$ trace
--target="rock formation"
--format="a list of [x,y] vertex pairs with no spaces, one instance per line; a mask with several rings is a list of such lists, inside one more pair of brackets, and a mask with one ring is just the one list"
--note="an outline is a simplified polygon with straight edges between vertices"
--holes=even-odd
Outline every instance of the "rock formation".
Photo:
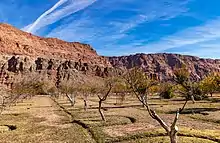
[[82,63],[86,63],[95,65],[110,66],[109,62],[104,57],[97,55],[96,51],[89,45],[87,44],[83,44],[76,42],[67,42],[54,38],[44,38],[33,35],[31,33],[27,33],[13,27],[7,24],[0,24],[0,51],[1,55],[2,53],[10,55],[24,55],[32,57],[50,58],[57,59],[70,59],[75,61],[79,61],[79,59]]
[[179,67],[184,64],[188,67],[191,74],[192,79],[197,80],[198,80],[209,74],[213,72],[220,72],[220,60],[207,59],[203,59],[198,57],[184,55],[174,54],[168,54],[163,53],[159,54],[139,54],[127,56],[113,57],[108,57],[109,60],[113,67],[115,67],[123,69],[129,69],[135,67],[140,67],[146,71],[147,73],[156,75],[160,80],[167,80],[172,78],[175,67]]
[[[43,78],[48,78],[55,81],[57,86],[63,80],[68,80],[79,74],[82,75],[86,75],[92,77],[96,76],[101,77],[106,77],[115,74],[122,74],[118,72],[137,66],[143,68],[148,73],[162,80],[172,79],[174,67],[185,63],[189,68],[192,78],[198,80],[211,72],[220,71],[220,60],[205,59],[201,59],[197,57],[174,54],[139,54],[127,56],[115,57],[109,57],[99,56],[93,48],[89,45],[76,42],[67,42],[54,38],[42,38],[19,30],[7,24],[0,24],[0,85],[4,85],[11,86],[18,78],[26,74],[40,75]],[[121,70],[116,70],[120,68]]]
[[0,24],[0,83],[8,86],[13,84],[16,79],[21,75],[25,74],[36,73],[46,78],[47,77],[51,78],[56,80],[57,85],[61,80],[66,80],[70,78],[76,74],[76,72],[83,74],[94,76],[98,76],[102,77],[109,76],[109,71],[111,71],[111,65],[105,57],[97,55],[96,51],[88,44],[83,44],[76,42],[67,42],[54,38],[43,38],[24,32],[13,27],[7,24]]

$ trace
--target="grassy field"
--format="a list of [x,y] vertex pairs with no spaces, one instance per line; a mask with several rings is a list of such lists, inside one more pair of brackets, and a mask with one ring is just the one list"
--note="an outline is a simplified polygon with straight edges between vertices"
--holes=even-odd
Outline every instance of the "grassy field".
[[[88,110],[84,111],[84,103],[82,97],[77,97],[75,106],[73,108],[65,97],[56,98],[52,98],[48,96],[37,96],[33,98],[23,101],[23,103],[19,103],[15,106],[7,107],[1,115],[0,125],[1,125],[0,142],[12,142],[16,143],[25,142],[32,142],[36,143],[43,142],[84,143],[103,142],[110,143],[114,142],[121,143],[168,143],[169,139],[164,131],[156,121],[150,118],[147,112],[135,98],[131,96],[127,96],[123,104],[116,104],[116,96],[110,96],[103,105],[105,114],[107,121],[105,122],[102,121],[98,111],[98,97],[88,97]],[[194,104],[190,102],[187,104],[186,109],[180,116],[178,123],[179,131],[179,143],[213,143],[220,142],[220,95],[216,95],[208,100],[198,101]],[[185,103],[180,99],[175,99],[169,100],[153,98],[150,100],[151,106],[164,120],[169,123],[173,121],[175,111]],[[8,127],[13,127],[13,130],[8,130]]]
[[96,142],[90,136],[85,129],[80,126],[76,124],[72,124],[69,116],[59,108],[55,102],[49,97],[41,96],[37,96],[29,100],[24,101],[23,103],[19,103],[15,106],[7,108],[1,116],[0,125],[4,126],[5,125],[15,126],[17,128],[11,131],[3,130],[0,134],[0,138],[1,138],[0,142],[5,143],[35,143],[48,142],[46,143],[53,142],[57,143],[64,142],[81,142],[79,143]]
[[[116,105],[116,96],[111,96],[106,101],[103,106],[105,110],[104,112],[107,118],[107,122],[102,121],[97,109],[98,105],[98,97],[90,97],[88,103],[89,101],[89,107],[88,111],[84,111],[83,106],[83,100],[78,97],[75,107],[71,107],[67,100],[65,97],[60,99],[56,100],[59,105],[73,118],[73,122],[77,123],[86,129],[92,134],[94,139],[98,142],[165,142],[169,141],[165,133],[161,128],[156,121],[151,119],[146,111],[134,97],[126,97],[126,99],[122,105]],[[220,142],[220,126],[219,122],[220,118],[220,96],[216,95],[212,99],[208,100],[199,101],[195,104],[191,103],[187,104],[186,109],[180,117],[178,124],[180,129],[179,138],[180,142]],[[163,100],[155,98],[150,100],[151,105],[159,114],[165,121],[169,123],[173,121],[175,111],[185,103],[181,99]]]

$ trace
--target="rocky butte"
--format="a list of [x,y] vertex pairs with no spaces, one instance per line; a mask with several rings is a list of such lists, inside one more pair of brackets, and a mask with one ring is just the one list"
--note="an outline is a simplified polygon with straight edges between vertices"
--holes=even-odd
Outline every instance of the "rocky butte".
[[86,75],[92,77],[96,76],[101,77],[105,77],[110,75],[118,69],[126,70],[136,66],[143,68],[148,73],[157,77],[162,80],[168,79],[172,78],[174,67],[181,64],[186,64],[191,72],[191,77],[197,80],[212,72],[220,72],[220,60],[206,59],[202,59],[197,57],[174,54],[139,54],[127,56],[115,57],[106,57],[98,55],[94,49],[89,45],[76,42],[67,42],[54,38],[45,38],[33,35],[31,33],[27,33],[7,24],[0,24],[0,85],[5,85],[9,86],[13,84],[18,77],[28,73],[39,74],[44,78],[54,79],[58,83],[62,80],[66,80],[79,74],[82,75]]

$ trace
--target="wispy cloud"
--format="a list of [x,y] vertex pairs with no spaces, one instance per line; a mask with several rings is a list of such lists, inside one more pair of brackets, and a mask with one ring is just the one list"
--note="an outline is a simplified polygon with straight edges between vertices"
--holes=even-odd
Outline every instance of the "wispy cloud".
[[[199,51],[197,48],[197,50],[195,49],[194,51],[190,51],[189,54],[191,53],[192,55],[192,53],[196,55],[197,56],[198,56],[206,58],[220,58],[219,56],[220,54],[220,41],[219,43],[213,44],[201,44],[200,47]],[[220,40],[219,38],[218,41]]]
[[[220,53],[220,47],[218,48],[220,44],[220,19],[220,12],[212,16],[206,16],[201,9],[195,9],[192,12],[194,2],[198,2],[200,0],[182,0],[181,2],[176,0],[122,0],[111,0],[107,1],[103,0],[55,0],[46,7],[42,8],[38,15],[44,10],[45,12],[35,19],[36,20],[31,19],[32,23],[24,27],[23,30],[47,37],[56,37],[64,40],[84,42],[92,45],[97,50],[99,54],[106,55],[121,55],[139,53],[171,52],[195,55],[205,57],[208,55],[210,57],[216,56],[217,53]],[[214,45],[213,41],[217,39],[219,39]],[[200,2],[204,4],[207,2]]]
[[195,27],[188,28],[186,29],[169,36],[163,38],[158,42],[154,42],[154,43],[143,46],[142,47],[140,51],[157,52],[169,51],[169,49],[177,48],[181,48],[185,46],[192,46],[193,49],[193,46],[191,45],[201,44],[208,41],[214,40],[218,38],[220,38],[220,18],[217,18],[217,19],[210,21],[207,23],[203,25]]
[[[146,40],[134,40],[134,41],[123,44],[114,44],[114,43],[107,46],[113,47],[117,47],[118,48],[113,48],[107,51],[108,54],[112,56],[113,55],[123,55],[139,53],[154,53],[167,52],[185,54],[203,57],[208,58],[208,57],[215,58],[219,58],[220,50],[220,17],[203,24],[203,25],[187,28],[183,30],[173,34],[165,37],[155,42],[150,42],[152,43],[147,42],[147,38]],[[103,50],[100,52],[104,52]]]
[[171,0],[167,0],[155,1],[151,0],[145,3],[146,7],[146,9],[145,10],[141,10],[140,13],[133,18],[130,19],[128,23],[122,23],[123,26],[120,27],[120,33],[126,32],[127,31],[141,24],[146,22],[150,22],[158,20],[158,19],[163,20],[167,20],[175,17],[187,11],[188,9],[184,6],[190,1],[188,0],[183,0],[182,2],[178,2]]
[[[35,33],[35,32],[43,27],[47,26],[54,23],[67,16],[77,12],[84,9],[94,3],[96,0],[60,0],[52,7],[41,15],[37,20],[22,29],[28,32]],[[58,8],[63,5],[66,4],[64,7]],[[56,10],[57,9],[59,10]]]
[[[146,53],[167,52],[188,54],[205,57],[216,57],[220,58],[220,11],[217,6],[220,2],[219,0],[214,0],[211,2],[203,0],[51,0],[47,1],[31,0],[2,0],[0,3],[0,22],[6,22],[31,33],[47,37],[54,37],[69,41],[77,41],[90,44],[96,49],[99,54],[104,55],[122,55],[138,53]],[[14,9],[19,9],[15,14]],[[206,7],[204,9],[199,7]]]
[[[220,42],[215,44],[205,44],[208,42],[204,42],[204,44],[201,43],[201,44],[190,45],[189,47],[182,47],[181,51],[177,49],[175,52],[175,53],[188,55],[197,56],[204,58],[210,58],[219,59],[220,57],[219,58],[220,52]],[[219,38],[218,40],[220,40]]]
[[[58,37],[70,41],[74,41],[87,42],[91,44],[98,43],[102,46],[106,47],[114,43],[116,44],[122,40],[127,39],[136,42],[135,36],[128,33],[133,30],[142,24],[146,23],[150,23],[160,19],[170,19],[175,17],[187,11],[185,4],[190,0],[184,0],[181,2],[177,2],[174,0],[162,0],[158,1],[152,0],[145,1],[141,0],[123,0],[119,1],[115,0],[109,1],[99,1],[91,8],[85,10],[83,14],[77,16],[77,19],[74,19],[70,22],[60,26],[53,30],[45,36],[50,37]],[[113,14],[117,13],[117,17]],[[113,48],[112,46],[108,48]],[[131,44],[130,42],[127,44]]]

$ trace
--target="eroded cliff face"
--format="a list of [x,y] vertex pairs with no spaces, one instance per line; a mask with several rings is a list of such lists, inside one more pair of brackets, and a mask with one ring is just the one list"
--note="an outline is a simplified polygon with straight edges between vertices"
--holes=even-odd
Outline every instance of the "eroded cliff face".
[[77,75],[86,75],[91,77],[94,76],[102,77],[106,77],[110,76],[111,73],[113,73],[113,68],[109,67],[105,67],[97,65],[93,65],[89,63],[84,63],[79,60],[80,61],[67,60],[65,59],[61,60],[45,58],[37,57],[38,58],[20,55],[0,55],[0,84],[9,86],[10,87],[23,76],[28,75],[34,75],[32,76],[38,75],[38,77],[42,77],[43,79],[50,80],[54,81],[58,87],[62,80],[63,81],[67,81],[71,79],[77,80]]
[[24,32],[11,26],[7,24],[0,24],[0,54],[17,55],[21,55],[25,56],[46,58],[61,59],[59,60],[66,59],[70,59],[75,61],[79,61],[79,60],[84,63],[93,64],[91,65],[107,66],[111,66],[108,61],[107,59],[102,56],[97,55],[96,51],[89,45],[87,44],[83,44],[76,42],[67,42],[54,38],[44,38],[33,35],[29,33]]
[[107,77],[112,75],[121,74],[128,69],[137,66],[142,68],[150,75],[155,76],[161,80],[167,80],[172,79],[175,66],[179,66],[183,64],[187,65],[191,73],[191,77],[196,80],[200,79],[211,72],[220,72],[220,60],[205,59],[201,59],[197,57],[174,54],[139,54],[127,56],[115,57],[109,57],[99,56],[96,52],[90,45],[73,42],[67,42],[53,38],[44,38],[32,35],[32,34],[21,31],[7,24],[0,24],[0,85],[5,85],[10,86],[17,82],[19,78],[25,75],[38,75],[42,78],[52,80],[58,85],[62,81],[68,80],[72,78],[77,79],[79,75],[87,75],[87,77]]
[[57,85],[63,80],[68,80],[78,74],[82,74],[90,76],[94,76],[105,77],[111,74],[112,67],[108,60],[105,57],[97,55],[96,51],[88,44],[83,44],[76,42],[67,42],[54,38],[44,38],[33,35],[29,33],[24,32],[13,27],[7,24],[0,24],[0,84],[10,86],[15,82],[21,77],[26,74],[32,75],[38,75],[44,78],[48,78],[53,80]]
[[135,67],[140,67],[146,71],[147,73],[155,75],[161,80],[167,80],[172,79],[175,67],[180,67],[180,65],[184,64],[188,67],[191,74],[192,79],[197,80],[198,80],[209,74],[213,72],[220,72],[220,60],[207,59],[197,58],[199,57],[190,56],[175,54],[167,54],[163,53],[161,54],[139,54],[127,56],[115,57],[108,57],[109,60],[113,67],[115,67],[125,69],[129,69]]

